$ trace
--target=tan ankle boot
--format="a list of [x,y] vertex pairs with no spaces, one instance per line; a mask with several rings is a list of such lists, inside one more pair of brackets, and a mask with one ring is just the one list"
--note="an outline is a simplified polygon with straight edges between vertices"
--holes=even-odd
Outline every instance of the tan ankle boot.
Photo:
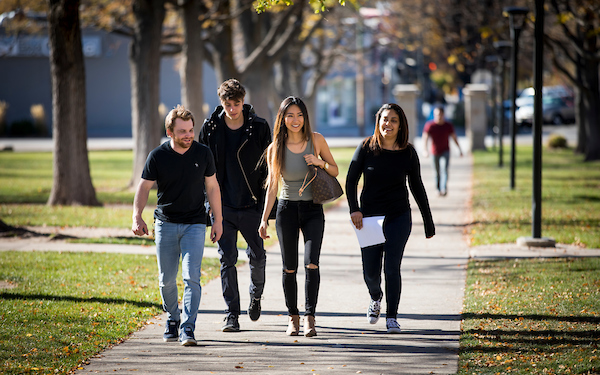
[[308,315],[304,317],[304,335],[307,337],[312,337],[317,335],[316,329],[315,326],[315,317],[310,315]]
[[289,321],[287,331],[286,329],[286,334],[290,336],[296,336],[299,334],[300,328],[300,319],[299,315],[290,315],[289,317]]

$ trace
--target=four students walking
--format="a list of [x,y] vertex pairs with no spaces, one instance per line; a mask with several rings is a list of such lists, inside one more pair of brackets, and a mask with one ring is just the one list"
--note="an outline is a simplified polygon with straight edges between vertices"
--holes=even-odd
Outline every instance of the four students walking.
[[[218,88],[220,104],[203,124],[198,142],[194,141],[193,114],[179,106],[168,114],[166,121],[167,134],[171,139],[150,153],[135,199],[132,230],[137,235],[148,234],[148,228],[140,217],[155,180],[158,185],[158,206],[155,212],[155,225],[160,288],[164,307],[168,314],[164,337],[165,341],[180,341],[182,345],[195,345],[194,330],[200,295],[200,273],[206,224],[212,224],[211,241],[218,242],[223,297],[227,307],[223,332],[240,332],[239,318],[241,306],[236,267],[238,256],[237,239],[240,232],[249,246],[246,251],[250,264],[250,279],[248,316],[255,322],[261,315],[261,299],[264,288],[266,255],[263,240],[269,238],[267,231],[272,210],[276,207],[275,225],[282,255],[282,285],[288,313],[287,335],[300,335],[300,311],[298,305],[298,240],[302,231],[304,246],[305,293],[303,335],[310,338],[317,335],[315,320],[320,283],[319,261],[325,226],[324,206],[313,202],[311,189],[305,187],[311,165],[334,177],[338,176],[339,169],[324,137],[312,130],[306,105],[299,97],[289,96],[281,102],[273,128],[273,141],[267,121],[257,116],[250,105],[244,103],[245,90],[238,80],[229,79]],[[395,104],[385,104],[377,113],[374,134],[363,141],[353,156],[346,181],[346,190],[352,224],[360,231],[364,217],[385,216],[382,229],[385,239],[383,243],[362,248],[363,276],[371,298],[366,317],[373,325],[379,318],[382,299],[386,296],[386,326],[388,333],[400,333],[400,327],[396,319],[401,291],[400,263],[412,226],[408,196],[407,182],[423,216],[426,238],[433,237],[435,231],[426,193],[421,180],[419,159],[415,150],[408,142],[408,128],[404,111]],[[182,260],[184,284],[183,311],[178,308],[176,278],[180,255]],[[205,194],[210,205],[211,222],[207,223],[207,213],[204,208]],[[358,202],[358,182],[362,175],[364,185]],[[385,277],[385,293],[381,288],[382,267]]]

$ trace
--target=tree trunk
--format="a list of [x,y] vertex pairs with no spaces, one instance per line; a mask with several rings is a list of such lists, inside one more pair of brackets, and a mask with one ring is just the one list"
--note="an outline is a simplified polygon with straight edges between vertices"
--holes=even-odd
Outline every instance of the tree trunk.
[[201,34],[202,30],[199,18],[202,12],[202,0],[187,0],[182,4],[179,12],[180,16],[183,21],[183,33],[184,39],[182,48],[180,68],[181,90],[181,100],[183,105],[194,114],[195,122],[195,137],[198,141],[199,131],[205,115],[203,109],[204,98],[203,97],[203,70],[204,48]]
[[79,0],[48,0],[49,11],[48,17],[53,110],[53,141],[54,145],[53,166],[53,183],[48,205],[78,205],[95,206],[99,205],[91,179],[89,165],[87,145],[86,100],[85,73],[79,17]]
[[595,30],[595,22],[597,15],[587,8],[582,18],[583,22],[579,24],[578,34],[581,40],[581,48],[585,53],[579,54],[577,70],[579,70],[578,74],[584,87],[582,91],[582,96],[583,110],[582,117],[585,134],[585,143],[584,152],[586,161],[600,160],[600,77],[599,73],[600,63],[596,57],[599,51],[598,43],[599,39]]
[[585,111],[584,115],[585,119],[584,123],[586,140],[585,147],[585,161],[600,160],[600,95],[599,72],[600,64],[596,61],[592,59],[587,59],[583,73],[584,82],[586,82],[588,88],[583,94],[583,99]]
[[[266,119],[271,123],[275,116],[280,103],[275,104],[270,102],[274,90],[273,79],[273,67],[262,69],[257,69],[244,76],[243,84],[247,89],[248,92],[246,102],[252,105],[257,115]],[[271,66],[266,62],[264,66]]]
[[[577,144],[575,149],[575,153],[581,154],[585,154],[586,136],[586,125],[585,127],[586,119],[584,115],[585,109],[583,97],[584,86],[582,79],[581,69],[576,68],[576,76],[575,99],[574,107],[575,113],[575,119],[577,123]],[[577,55],[577,63],[576,67],[581,66],[581,58]]]
[[165,133],[163,123],[163,119],[159,119],[158,109],[159,103],[160,61],[161,56],[160,51],[163,19],[165,15],[164,0],[135,0],[133,4],[133,12],[135,19],[133,41],[130,47],[131,93],[133,147],[133,174],[129,186],[135,186],[141,176],[144,165],[149,152],[159,145],[161,138]]
[[[232,22],[228,20],[219,25],[220,31],[211,38],[212,53],[208,56],[207,60],[214,69],[218,86],[219,85],[226,80],[232,78],[241,79],[235,66],[233,55],[233,39]],[[230,4],[225,1],[221,1],[219,5],[219,13],[226,14],[231,12]]]

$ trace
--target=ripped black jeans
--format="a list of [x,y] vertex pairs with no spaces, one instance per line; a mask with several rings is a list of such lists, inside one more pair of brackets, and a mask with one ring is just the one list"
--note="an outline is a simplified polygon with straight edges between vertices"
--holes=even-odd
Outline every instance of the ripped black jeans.
[[[283,265],[283,273],[282,277],[284,293],[289,315],[299,315],[297,302],[298,294],[297,288],[298,250],[299,234],[302,230],[304,241],[305,291],[305,315],[315,315],[317,301],[320,282],[319,261],[325,222],[322,204],[316,204],[311,201],[299,201],[279,200],[276,219],[276,228],[281,250]],[[309,263],[318,267],[316,268],[308,268]]]

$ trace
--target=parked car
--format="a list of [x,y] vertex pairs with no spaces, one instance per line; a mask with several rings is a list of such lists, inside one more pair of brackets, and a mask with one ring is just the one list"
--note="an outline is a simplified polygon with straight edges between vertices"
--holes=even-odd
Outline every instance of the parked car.
[[[570,96],[562,97],[544,96],[542,100],[542,113],[543,122],[558,125],[568,123],[575,123],[574,99]],[[533,116],[534,112],[533,107],[533,103],[518,107],[515,116],[517,123],[522,126],[531,126],[533,122]]]
[[[542,89],[542,93],[543,97],[568,97],[573,96],[572,91],[564,86],[558,85],[556,86],[544,86]],[[535,91],[533,87],[529,87],[522,90],[515,100],[517,108],[527,105],[533,105]]]

